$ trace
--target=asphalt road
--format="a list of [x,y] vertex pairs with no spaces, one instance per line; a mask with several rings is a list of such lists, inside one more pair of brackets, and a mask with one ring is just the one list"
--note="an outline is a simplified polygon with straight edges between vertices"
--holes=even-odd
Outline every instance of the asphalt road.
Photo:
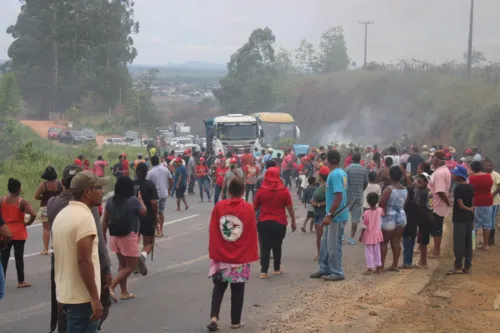
[[[110,315],[103,327],[103,332],[134,333],[138,332],[159,333],[165,332],[186,333],[205,332],[209,318],[212,283],[208,278],[209,259],[207,254],[208,234],[208,227],[212,203],[198,203],[198,197],[189,196],[188,201],[192,204],[188,211],[176,212],[172,210],[174,203],[170,198],[167,204],[165,237],[157,240],[158,246],[155,250],[153,261],[148,260],[149,276],[132,275],[128,289],[136,295],[136,300],[123,301],[113,305],[110,311]],[[25,251],[25,267],[26,281],[32,284],[32,288],[16,289],[15,263],[12,256],[7,274],[6,296],[0,303],[0,332],[5,333],[44,333],[49,331],[50,303],[49,257],[38,255],[42,247],[41,225],[29,226],[29,237]],[[309,280],[309,274],[317,269],[317,264],[311,260],[315,254],[315,235],[310,233],[304,234],[299,230],[293,235],[289,229],[285,240],[283,258],[284,275],[266,280],[258,280],[260,266],[256,262],[252,267],[252,280],[247,284],[243,317],[245,327],[239,332],[259,332],[266,322],[272,319],[276,308],[284,305],[280,301],[298,285],[314,287],[327,282]],[[364,248],[359,244],[355,246],[344,245],[344,261],[348,276],[360,271],[364,260]],[[222,307],[220,324],[222,331],[229,331],[229,301],[230,291],[228,290]],[[301,225],[305,211],[303,207],[297,207],[299,226]],[[116,258],[111,254],[114,273],[117,266]]]

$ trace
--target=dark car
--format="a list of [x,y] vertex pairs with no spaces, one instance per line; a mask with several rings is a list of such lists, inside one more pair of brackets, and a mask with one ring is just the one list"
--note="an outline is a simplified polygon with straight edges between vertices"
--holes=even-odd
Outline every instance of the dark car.
[[86,143],[88,139],[87,138],[82,132],[76,131],[64,131],[59,134],[59,142],[62,143],[77,145],[78,144],[82,144]]
[[88,141],[95,141],[96,139],[96,133],[93,129],[89,128],[84,128],[80,131],[87,137]]

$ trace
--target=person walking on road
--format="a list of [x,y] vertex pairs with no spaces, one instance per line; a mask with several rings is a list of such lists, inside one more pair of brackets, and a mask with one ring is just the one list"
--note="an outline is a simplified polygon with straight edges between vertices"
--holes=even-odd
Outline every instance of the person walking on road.
[[197,167],[196,159],[193,153],[192,155],[188,149],[184,153],[185,161],[187,169],[188,183],[188,195],[193,195],[195,194],[194,190],[196,182],[196,165]]
[[256,195],[254,206],[255,211],[259,211],[259,217],[257,226],[261,242],[261,279],[267,279],[269,266],[270,252],[273,251],[273,264],[274,270],[273,275],[279,275],[283,274],[281,267],[282,247],[282,243],[285,237],[288,223],[286,213],[287,211],[291,219],[291,224],[292,232],[296,231],[296,220],[292,201],[290,193],[280,178],[280,170],[276,167],[270,167],[265,173],[264,180]]
[[345,279],[342,264],[342,240],[345,225],[348,219],[348,214],[347,191],[348,185],[347,174],[340,167],[341,156],[338,150],[330,150],[327,154],[327,161],[331,171],[326,182],[326,215],[323,221],[324,228],[320,246],[319,265],[319,270],[315,273],[311,274],[309,278],[322,278],[327,281],[339,281]]
[[[91,210],[97,230],[98,244],[98,251],[100,267],[101,281],[101,303],[103,307],[103,316],[99,324],[99,330],[109,314],[109,309],[111,305],[109,290],[109,286],[112,282],[111,265],[105,241],[103,235],[100,215],[98,207],[92,207]],[[51,230],[54,220],[60,211],[69,205],[70,201],[73,200],[73,194],[70,185],[72,180],[75,175],[84,169],[73,165],[68,165],[63,171],[61,182],[63,186],[63,191],[59,196],[53,197],[48,201],[47,210],[48,223]],[[54,332],[57,327],[59,333],[67,333],[67,324],[66,315],[62,308],[62,304],[57,304],[54,275],[54,254],[52,254],[51,267],[51,289],[52,297],[51,332]]]
[[95,220],[91,208],[99,206],[102,202],[103,194],[103,187],[108,183],[109,179],[105,177],[99,177],[90,171],[83,171],[76,174],[71,181],[71,189],[73,193],[73,199],[56,217],[53,223],[52,228],[54,255],[54,272],[57,300],[62,306],[66,314],[67,333],[95,333],[103,316],[103,308],[100,297],[101,281],[97,230]]
[[351,224],[351,232],[350,237],[348,240],[348,244],[352,245],[356,244],[355,238],[358,225],[360,223],[363,210],[363,194],[368,185],[368,173],[365,167],[360,164],[361,160],[361,155],[359,152],[355,152],[352,156],[352,164],[345,169],[348,179],[347,198],[348,202],[355,201],[350,210]]
[[[141,163],[136,168],[136,179],[134,182],[134,188],[136,195],[140,193],[147,210],[146,215],[139,217],[140,223],[139,232],[142,237],[143,248],[139,257],[139,271],[144,277],[148,273],[146,265],[146,260],[148,256],[153,250],[155,233],[160,224],[163,226],[163,212],[160,213],[160,208],[165,208],[165,203],[162,204],[162,199],[159,199],[160,195],[168,194],[168,189],[166,185],[167,176],[156,178],[156,173],[149,179],[150,173],[154,171],[155,166],[149,173],[146,165]],[[155,163],[159,162],[158,156],[153,156],[151,160]],[[163,186],[163,190],[159,191],[153,179],[157,181],[159,186]],[[166,169],[158,165],[157,167],[163,169],[168,172]],[[163,170],[157,174],[162,175]],[[161,233],[163,236],[163,227]],[[162,221],[157,223],[157,220]],[[157,217],[161,214],[159,218]]]
[[147,209],[142,199],[140,190],[136,198],[133,181],[128,177],[119,177],[114,190],[114,196],[107,201],[104,213],[102,226],[105,239],[108,228],[110,233],[110,247],[112,252],[116,253],[119,265],[118,269],[118,273],[109,288],[112,299],[116,302],[115,289],[120,284],[121,291],[120,300],[125,300],[134,299],[135,295],[129,292],[127,286],[127,279],[131,275],[138,264],[139,260],[139,251],[138,247],[139,237],[139,229],[140,225],[139,216],[145,216],[147,213]]
[[201,157],[197,166],[196,167],[196,171],[195,175],[198,181],[200,194],[200,198],[201,202],[205,202],[204,201],[203,195],[204,191],[207,196],[208,202],[212,201],[211,200],[210,191],[210,186],[209,169],[205,162],[205,158]]
[[[153,156],[151,159],[152,168],[148,173],[148,168],[141,167],[141,176],[146,172],[147,174],[146,179],[152,182],[155,186],[157,191],[157,198],[151,200],[158,200],[158,205],[157,214],[155,213],[155,221],[158,214],[158,219],[156,229],[156,237],[163,237],[163,229],[165,217],[165,212],[169,191],[173,189],[173,177],[169,170],[161,165],[158,156]],[[144,201],[147,206],[147,199],[143,197]],[[141,181],[142,185],[145,182]],[[139,185],[137,182],[135,185]],[[152,186],[148,186],[149,189]]]
[[221,157],[218,164],[216,165],[215,176],[214,200],[214,205],[216,205],[219,200],[220,196],[222,192],[222,188],[226,172],[228,171],[228,168],[226,167],[225,158]]
[[319,169],[318,181],[319,185],[314,192],[312,198],[311,204],[314,209],[314,226],[316,234],[316,240],[317,254],[313,260],[318,262],[320,250],[320,244],[323,233],[323,221],[325,216],[326,196],[326,184],[327,178],[330,172],[330,167],[324,166]]
[[172,190],[175,190],[175,193],[177,205],[177,211],[180,211],[181,199],[184,204],[185,210],[189,209],[185,196],[187,186],[188,176],[186,168],[183,164],[183,160],[181,157],[177,157],[174,161],[175,169],[174,180],[175,188]]
[[243,182],[244,176],[244,174],[242,170],[238,166],[238,160],[235,158],[231,158],[229,162],[230,162],[230,166],[229,170],[227,170],[225,175],[222,188],[223,194],[223,198],[226,198],[227,188],[231,180],[236,177],[240,178]]
[[[35,221],[36,214],[32,207],[28,201],[20,197],[21,189],[21,181],[11,178],[8,181],[8,195],[0,198],[0,206],[1,216],[10,231],[12,238],[1,252],[1,259],[4,277],[6,273],[12,247],[14,248],[15,263],[17,272],[18,283],[17,287],[22,288],[31,287],[31,285],[25,281],[24,264],[24,251],[25,245],[28,235],[26,226],[30,225]],[[28,222],[25,222],[25,213],[30,215]]]
[[245,183],[245,199],[248,203],[250,194],[252,195],[252,203],[255,198],[255,186],[257,178],[260,172],[260,171],[255,161],[255,158],[252,158],[249,162],[249,164],[242,168],[244,173]]
[[242,327],[241,318],[243,307],[245,288],[245,284],[250,278],[251,263],[258,260],[257,231],[255,227],[256,221],[252,205],[243,200],[244,186],[241,179],[235,178],[229,183],[228,190],[229,198],[218,202],[213,210],[209,227],[209,249],[210,267],[209,276],[212,280],[214,285],[212,293],[211,310],[210,316],[211,320],[207,327],[210,332],[219,331],[219,315],[222,302],[225,291],[229,284],[231,289],[231,328],[237,329]]
[[48,166],[44,172],[41,177],[44,181],[40,184],[35,193],[35,200],[40,200],[39,218],[42,223],[43,231],[43,251],[39,254],[44,255],[48,255],[49,252],[50,230],[47,217],[47,204],[50,198],[57,196],[62,192],[62,186],[58,179],[56,171],[52,166]]
[[96,161],[94,161],[93,169],[95,174],[100,177],[104,177],[105,173],[104,171],[107,166],[108,168],[108,162],[103,159],[102,155],[98,155]]

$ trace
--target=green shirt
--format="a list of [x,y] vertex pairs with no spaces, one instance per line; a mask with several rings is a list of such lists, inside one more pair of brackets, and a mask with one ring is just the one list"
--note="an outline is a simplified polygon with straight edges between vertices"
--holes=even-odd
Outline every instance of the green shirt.
[[[325,202],[326,200],[326,186],[323,184],[317,188],[313,194],[313,201],[316,203],[320,204]],[[326,215],[325,206],[318,207],[314,206],[314,215],[317,216],[324,216]]]

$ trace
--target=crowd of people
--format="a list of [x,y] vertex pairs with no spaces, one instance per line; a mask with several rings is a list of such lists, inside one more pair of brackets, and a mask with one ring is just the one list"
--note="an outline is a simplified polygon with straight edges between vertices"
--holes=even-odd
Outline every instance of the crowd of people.
[[[116,179],[113,195],[103,206],[103,190],[110,180],[105,175],[109,164],[99,155],[92,166],[82,155],[63,171],[61,181],[53,167],[47,167],[35,195],[40,204],[38,213],[21,196],[21,181],[9,179],[7,195],[0,198],[0,242],[1,250],[0,299],[5,289],[5,275],[12,247],[14,251],[19,289],[31,286],[25,281],[23,256],[28,227],[38,216],[43,226],[42,255],[49,254],[49,243],[52,235],[52,291],[53,311],[50,331],[67,332],[98,332],[108,315],[111,303],[136,298],[128,288],[127,280],[135,271],[147,276],[147,258],[153,255],[155,237],[162,237],[167,197],[176,197],[176,210],[189,209],[186,194],[193,195],[198,182],[200,202],[208,201],[214,204],[209,227],[210,276],[213,284],[209,331],[218,331],[219,313],[225,290],[231,286],[231,328],[242,327],[241,319],[246,282],[251,278],[251,263],[260,260],[260,279],[268,279],[272,259],[272,276],[282,275],[282,245],[289,225],[293,233],[297,228],[293,197],[298,196],[306,212],[300,231],[314,231],[317,251],[313,256],[319,267],[310,277],[330,281],[345,280],[342,261],[344,241],[349,245],[365,244],[366,275],[396,272],[402,269],[426,269],[428,257],[441,255],[444,219],[452,212],[455,264],[447,274],[471,273],[476,230],[482,229],[483,237],[481,249],[487,251],[494,242],[495,218],[500,202],[500,175],[495,171],[491,160],[481,156],[477,149],[467,149],[461,157],[453,147],[424,147],[390,148],[380,152],[378,147],[354,148],[344,156],[335,146],[312,148],[306,154],[296,155],[292,148],[284,149],[283,156],[270,149],[252,152],[247,149],[241,154],[222,153],[212,156],[205,151],[186,151],[179,157],[174,153],[139,155],[131,163],[123,153],[111,170]],[[117,274],[113,276],[106,244],[118,260]],[[385,265],[390,245],[393,262]],[[352,224],[345,240],[344,229],[348,221]],[[432,237],[434,246],[428,255],[428,249]],[[418,260],[412,260],[415,253],[419,254]]]

